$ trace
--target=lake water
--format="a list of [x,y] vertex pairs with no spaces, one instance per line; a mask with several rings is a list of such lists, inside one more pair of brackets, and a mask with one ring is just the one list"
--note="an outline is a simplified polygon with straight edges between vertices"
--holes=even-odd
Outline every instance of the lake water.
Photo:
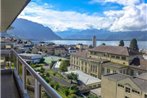
[[[72,45],[82,43],[83,44],[92,45],[92,41],[88,40],[54,40],[50,41],[46,41],[48,42],[52,42],[56,44],[63,44]],[[97,46],[103,44],[101,43],[105,43],[107,45],[113,45],[118,46],[119,42],[120,41],[97,41]],[[138,45],[140,49],[147,49],[147,41],[138,41]],[[124,41],[125,45],[125,46],[129,46],[130,42],[131,41]]]

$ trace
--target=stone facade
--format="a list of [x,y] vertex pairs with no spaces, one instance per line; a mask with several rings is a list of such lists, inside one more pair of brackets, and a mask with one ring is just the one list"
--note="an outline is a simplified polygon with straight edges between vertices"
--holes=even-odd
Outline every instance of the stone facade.
[[[77,70],[77,69],[82,71],[86,73],[96,77],[101,78],[101,74],[102,75],[113,73],[116,73],[131,74],[130,70],[128,70],[133,68],[129,68],[132,61],[136,56],[134,52],[134,55],[129,48],[125,47],[115,46],[100,46],[87,50],[79,51],[75,53],[71,54],[70,59],[70,64],[72,68]],[[142,73],[144,71],[139,72],[138,70],[133,72],[136,72],[132,75],[138,75]],[[146,64],[145,66],[147,66]]]
[[102,77],[102,83],[101,81],[102,90],[101,88],[102,92],[102,98],[147,98],[147,80],[144,79],[131,77],[123,74],[110,74],[112,75],[107,75]]

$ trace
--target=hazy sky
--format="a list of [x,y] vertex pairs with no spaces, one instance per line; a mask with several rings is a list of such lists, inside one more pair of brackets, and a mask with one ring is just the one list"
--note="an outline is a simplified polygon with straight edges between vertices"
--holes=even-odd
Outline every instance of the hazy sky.
[[54,31],[63,31],[69,29],[78,29],[82,30],[91,28],[100,29],[106,29],[112,31],[147,31],[147,0],[32,0],[24,10],[19,16],[19,18],[23,18],[35,22],[42,24],[50,28]]

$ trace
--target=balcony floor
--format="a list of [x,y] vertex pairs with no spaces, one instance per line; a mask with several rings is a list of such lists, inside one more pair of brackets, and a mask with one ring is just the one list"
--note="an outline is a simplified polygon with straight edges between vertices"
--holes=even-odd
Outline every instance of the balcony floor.
[[1,98],[21,98],[18,91],[16,83],[14,79],[13,73],[11,72],[7,72],[5,73],[1,73]]

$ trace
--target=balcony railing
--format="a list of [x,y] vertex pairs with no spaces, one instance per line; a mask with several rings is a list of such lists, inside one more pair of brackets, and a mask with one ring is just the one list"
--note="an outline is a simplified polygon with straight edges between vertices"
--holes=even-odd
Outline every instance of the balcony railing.
[[[27,91],[26,86],[26,79],[27,73],[28,71],[35,80],[34,91],[34,97],[37,98],[41,98],[42,91],[42,87],[43,88],[45,92],[46,92],[49,97],[50,98],[62,98],[47,82],[31,67],[27,62],[18,55],[16,51],[12,49],[13,50],[1,50],[1,55],[2,57],[5,56],[6,61],[10,61],[6,63],[8,64],[5,63],[4,65],[9,65],[8,68],[10,69],[13,67],[11,66],[13,61],[14,68],[17,72],[19,76],[21,75],[22,85],[22,88],[24,92]],[[20,66],[22,70],[21,74],[20,73]],[[6,67],[7,66],[4,66],[4,70]]]

